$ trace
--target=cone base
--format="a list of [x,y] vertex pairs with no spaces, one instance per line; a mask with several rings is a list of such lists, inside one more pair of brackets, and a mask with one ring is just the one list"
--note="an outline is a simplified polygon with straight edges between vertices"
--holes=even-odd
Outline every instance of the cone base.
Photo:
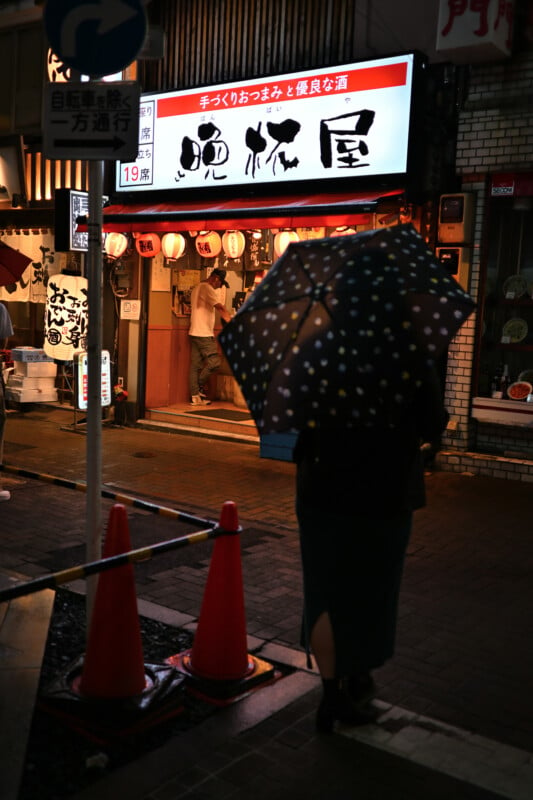
[[136,697],[122,698],[94,698],[81,694],[78,689],[83,665],[83,657],[80,657],[44,690],[38,704],[43,711],[56,717],[73,730],[91,740],[103,744],[135,736],[184,712],[183,700],[184,676],[171,666],[163,664],[144,664],[146,689]]
[[270,663],[248,654],[249,668],[245,676],[239,679],[223,680],[208,679],[194,674],[191,670],[191,649],[175,655],[164,660],[186,677],[186,687],[191,693],[207,702],[217,706],[228,705],[239,699],[253,689],[257,688],[261,685],[276,680],[281,676]]

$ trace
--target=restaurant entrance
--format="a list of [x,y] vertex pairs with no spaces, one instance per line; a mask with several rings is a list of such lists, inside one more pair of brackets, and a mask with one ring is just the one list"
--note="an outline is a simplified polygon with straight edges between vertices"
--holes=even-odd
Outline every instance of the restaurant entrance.
[[[399,191],[382,198],[359,198],[352,201],[374,206],[374,211],[358,211],[336,216],[307,218],[313,225],[294,225],[295,218],[282,221],[292,222],[293,226],[213,230],[222,223],[213,219],[211,231],[184,230],[178,233],[159,233],[162,248],[156,256],[144,260],[146,323],[144,369],[138,389],[145,402],[140,417],[166,424],[211,429],[214,424],[223,431],[257,438],[256,431],[239,388],[223,355],[221,368],[211,377],[206,390],[211,406],[200,409],[191,408],[189,390],[190,347],[189,342],[190,294],[194,286],[217,268],[225,269],[229,287],[219,289],[220,301],[234,314],[265,275],[272,264],[292,241],[338,236],[409,221],[419,227],[420,212],[404,205],[403,193]],[[222,330],[222,321],[217,317],[215,336]]]

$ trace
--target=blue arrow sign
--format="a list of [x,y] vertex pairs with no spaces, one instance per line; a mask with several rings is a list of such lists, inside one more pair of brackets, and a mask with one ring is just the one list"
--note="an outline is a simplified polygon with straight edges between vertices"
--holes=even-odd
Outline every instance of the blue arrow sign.
[[135,58],[141,50],[146,35],[147,25],[146,14],[142,0],[48,0],[43,10],[43,19],[46,32],[50,45],[55,54],[67,65],[83,74],[96,78],[115,73],[127,67]]

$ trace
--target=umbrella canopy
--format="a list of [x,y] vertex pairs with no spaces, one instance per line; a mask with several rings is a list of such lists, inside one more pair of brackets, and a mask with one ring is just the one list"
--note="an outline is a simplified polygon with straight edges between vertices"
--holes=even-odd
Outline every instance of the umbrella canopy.
[[404,225],[352,235],[291,244],[218,338],[260,433],[298,431],[315,427],[349,427],[398,424],[430,364],[443,352],[475,305],[426,245],[412,225]]
[[26,256],[8,245],[0,241],[0,286],[5,286],[17,282],[20,278],[25,270],[31,262],[31,258]]

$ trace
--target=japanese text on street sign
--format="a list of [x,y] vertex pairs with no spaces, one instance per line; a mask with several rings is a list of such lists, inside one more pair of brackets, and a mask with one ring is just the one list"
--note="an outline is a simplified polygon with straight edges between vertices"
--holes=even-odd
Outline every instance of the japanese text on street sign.
[[94,160],[136,158],[138,151],[139,102],[140,90],[137,82],[125,81],[114,83],[74,83],[46,84],[46,93],[44,131],[44,145],[45,155],[50,158],[79,158]]

